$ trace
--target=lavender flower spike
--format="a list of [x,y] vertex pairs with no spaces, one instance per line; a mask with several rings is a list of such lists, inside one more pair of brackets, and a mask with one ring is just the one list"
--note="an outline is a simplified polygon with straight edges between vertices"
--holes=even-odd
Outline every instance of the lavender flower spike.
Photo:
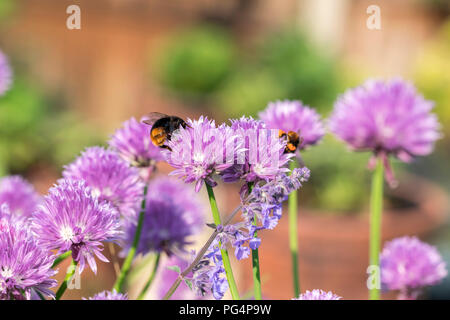
[[380,256],[381,278],[382,285],[389,290],[400,290],[400,298],[405,299],[415,299],[423,287],[433,285],[438,283],[447,276],[446,264],[435,247],[420,241],[417,237],[401,237],[388,242],[385,246]]
[[42,247],[48,250],[58,249],[58,255],[70,250],[72,251],[72,258],[79,263],[81,273],[84,269],[86,260],[95,274],[97,267],[94,257],[97,256],[101,261],[109,262],[101,253],[104,241],[116,241],[120,235],[119,213],[109,202],[101,201],[92,193],[92,189],[86,186],[85,181],[61,180],[59,184],[49,190],[49,194],[44,198],[44,202],[33,215],[31,224],[32,230]]
[[138,122],[135,118],[131,118],[123,123],[121,128],[116,131],[109,141],[109,145],[114,149],[128,162],[132,165],[138,167],[152,167],[158,161],[164,160],[164,158],[159,147],[154,146],[150,138],[150,129],[148,125]]
[[325,134],[325,130],[319,115],[314,109],[304,105],[299,101],[292,101],[286,100],[269,103],[266,109],[259,114],[260,119],[266,124],[268,128],[282,130],[286,132],[293,131],[299,134],[302,140],[302,142],[299,148],[301,150],[318,143]]
[[8,59],[0,50],[0,96],[1,96],[10,88],[12,80],[12,71],[9,64]]
[[84,180],[86,183],[100,199],[109,201],[119,212],[124,217],[128,219],[134,219],[137,215],[142,198],[144,184],[139,177],[139,169],[131,167],[114,151],[98,147],[89,147],[74,162],[64,167],[63,178],[74,180]]
[[37,292],[46,296],[55,297],[50,288],[55,287],[57,283],[52,277],[57,271],[50,269],[56,256],[41,246],[23,224],[14,222],[12,219],[8,219],[7,205],[2,205],[0,208],[0,300],[6,300],[12,298],[16,300],[30,299]]
[[41,201],[41,196],[37,193],[32,185],[21,177],[19,176],[8,176],[0,179],[0,204],[5,203],[9,206],[9,209],[15,218],[20,219],[27,220],[31,215]]
[[330,291],[328,292],[319,289],[315,289],[311,291],[308,290],[297,298],[291,299],[294,300],[340,300],[343,298],[339,296]]
[[88,298],[89,299],[83,298],[83,300],[129,300],[127,294],[118,293],[114,288],[112,291],[105,291],[98,293],[92,297]]

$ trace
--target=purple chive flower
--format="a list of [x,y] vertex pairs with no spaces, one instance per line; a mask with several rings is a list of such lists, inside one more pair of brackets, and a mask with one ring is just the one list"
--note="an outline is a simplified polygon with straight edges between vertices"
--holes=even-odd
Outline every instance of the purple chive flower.
[[278,101],[270,103],[264,111],[259,113],[260,119],[266,124],[268,128],[282,130],[286,132],[293,131],[299,134],[302,140],[302,141],[299,147],[300,150],[312,145],[318,143],[325,134],[325,130],[318,113],[313,109],[304,105],[299,101],[292,101],[286,100],[284,101]]
[[343,298],[339,296],[330,291],[328,292],[319,289],[315,289],[311,291],[307,290],[305,293],[299,295],[298,299],[297,297],[291,300],[340,300]]
[[440,125],[435,114],[430,113],[434,106],[432,101],[425,100],[423,96],[416,92],[416,88],[410,83],[401,79],[394,79],[389,81],[373,80],[368,80],[361,86],[347,91],[335,103],[334,111],[329,122],[330,130],[339,138],[347,143],[355,151],[372,151],[376,157],[382,158],[385,164],[387,181],[393,183],[393,178],[387,156],[392,155],[404,162],[409,162],[416,156],[425,156],[432,152],[435,141],[441,137],[440,131]]
[[8,176],[0,179],[0,204],[6,203],[13,216],[20,219],[28,219],[41,201],[41,196],[37,193],[32,185],[21,177],[19,176]]
[[85,298],[82,299],[85,300],[129,300],[127,294],[118,293],[114,288],[112,291],[106,291],[106,290],[95,295],[87,299]]
[[94,194],[98,196],[101,201],[105,200],[111,203],[119,212],[124,217],[130,219],[134,219],[139,211],[140,204],[142,199],[144,184],[139,178],[139,172],[137,168],[131,167],[115,152],[101,147],[89,147],[74,162],[64,167],[63,177],[67,179],[78,180],[84,180],[88,186],[92,188]]
[[447,276],[446,264],[435,247],[421,241],[415,237],[401,237],[388,242],[385,246],[380,256],[381,278],[382,285],[389,290],[400,290],[400,298],[415,299],[420,292],[421,288],[439,283],[444,278]]
[[240,157],[245,151],[231,128],[224,125],[216,127],[215,122],[207,119],[206,117],[201,117],[197,120],[188,120],[186,128],[180,127],[179,130],[173,133],[171,139],[167,144],[173,151],[164,151],[167,157],[167,162],[176,169],[169,174],[181,177],[187,183],[195,183],[195,189],[198,193],[204,182],[210,186],[215,186],[218,184],[213,180],[213,175],[219,173],[233,165],[235,157]]
[[131,118],[123,123],[121,128],[114,133],[109,141],[109,145],[117,151],[120,155],[123,158],[133,166],[140,167],[153,167],[157,161],[163,161],[164,159],[160,148],[153,145],[150,138],[150,128],[148,125],[138,122],[135,118]]
[[289,194],[293,191],[298,189],[309,179],[310,173],[309,169],[305,168],[295,168],[290,175],[281,174],[271,181],[264,184],[256,184],[253,188],[250,194],[243,193],[242,206],[242,213],[244,221],[233,225],[221,226],[217,226],[217,230],[220,232],[218,236],[223,247],[230,243],[235,249],[235,255],[238,260],[246,258],[250,255],[250,249],[254,249],[258,248],[261,242],[260,238],[255,237],[255,232],[264,229],[274,229],[278,223],[282,213],[282,202],[286,200]]
[[12,80],[12,71],[9,64],[8,58],[0,51],[0,96],[2,95],[10,88]]
[[79,263],[81,273],[84,269],[86,260],[95,274],[98,269],[94,257],[97,256],[101,261],[109,262],[101,253],[104,241],[116,241],[120,235],[120,216],[118,212],[109,202],[101,201],[93,194],[92,189],[88,187],[84,181],[60,180],[59,184],[50,189],[48,195],[44,197],[44,202],[33,215],[31,226],[34,233],[42,246],[48,250],[57,249],[59,255],[70,250],[72,251],[72,258]]
[[[193,190],[183,183],[174,179],[164,177],[152,180],[149,184],[148,189],[148,194],[146,200],[146,207],[141,237],[137,251],[139,253],[146,254],[149,252],[165,252],[170,255],[175,251],[183,250],[185,245],[189,244],[189,238],[198,232],[202,226],[204,222],[203,218],[204,208],[197,195]],[[126,224],[125,248],[124,253],[128,250],[133,241],[137,223],[134,221]]]
[[242,179],[248,182],[255,182],[261,180],[271,180],[278,174],[289,171],[286,166],[290,159],[294,155],[284,153],[286,142],[279,139],[278,130],[273,130],[267,129],[265,124],[261,121],[249,117],[247,118],[243,116],[239,119],[231,119],[231,128],[234,132],[245,148],[245,154],[241,155],[241,159],[236,155],[234,160],[235,164],[223,171],[222,177],[225,182],[233,182]]
[[54,298],[54,293],[49,289],[57,285],[56,280],[50,278],[57,272],[51,268],[56,256],[38,244],[36,240],[23,224],[14,222],[6,217],[10,214],[4,211],[8,206],[4,205],[0,207],[0,300],[7,300],[12,298],[17,300],[30,299],[37,292]]

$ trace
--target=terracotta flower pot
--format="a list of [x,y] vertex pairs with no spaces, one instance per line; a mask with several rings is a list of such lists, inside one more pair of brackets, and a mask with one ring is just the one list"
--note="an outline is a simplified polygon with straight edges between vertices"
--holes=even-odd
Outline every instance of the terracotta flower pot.
[[[299,234],[299,260],[301,291],[316,289],[330,290],[347,299],[367,299],[368,295],[366,284],[367,277],[366,270],[368,262],[369,228],[368,213],[350,216],[335,215],[304,209],[300,205],[299,222],[298,226]],[[383,214],[382,229],[382,241],[405,235],[416,235],[423,238],[442,224],[446,218],[448,205],[446,193],[439,187],[420,178],[409,176],[402,179],[401,187],[392,192],[398,197],[414,203],[410,208],[395,210],[385,210]],[[293,299],[291,260],[288,241],[288,220],[284,217],[275,229],[262,234],[262,244],[260,248],[260,262],[262,277],[263,296],[273,299]],[[251,260],[247,259],[242,271],[243,290],[251,290],[253,284],[251,270]],[[395,298],[395,294],[383,294],[384,299]],[[287,209],[282,213],[287,214]]]

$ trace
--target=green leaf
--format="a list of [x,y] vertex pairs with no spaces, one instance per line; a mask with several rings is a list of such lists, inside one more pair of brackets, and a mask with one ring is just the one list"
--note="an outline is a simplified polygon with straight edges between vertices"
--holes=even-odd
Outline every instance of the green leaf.
[[190,280],[186,279],[184,279],[184,280],[186,284],[190,289],[191,291],[192,289],[192,282]]
[[167,269],[177,272],[179,275],[181,272],[181,271],[179,267],[180,266],[174,265],[176,266],[167,266]]

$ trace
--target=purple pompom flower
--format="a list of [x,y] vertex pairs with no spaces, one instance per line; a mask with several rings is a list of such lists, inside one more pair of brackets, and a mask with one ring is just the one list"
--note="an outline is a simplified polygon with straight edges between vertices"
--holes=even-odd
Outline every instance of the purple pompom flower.
[[234,160],[235,164],[223,171],[222,177],[225,182],[233,182],[242,179],[248,182],[256,182],[262,180],[268,181],[281,173],[289,171],[286,166],[293,154],[284,153],[286,141],[280,141],[278,130],[267,129],[265,124],[261,121],[249,117],[247,118],[243,116],[239,119],[231,119],[231,128],[234,132],[245,148],[244,157],[240,159],[236,156]]
[[[185,245],[189,244],[189,237],[197,233],[200,229],[204,222],[203,218],[204,208],[197,195],[191,188],[183,183],[174,179],[163,177],[152,180],[149,184],[144,220],[143,224],[141,237],[137,252],[145,255],[150,252],[165,252],[170,255],[175,251],[183,250]],[[136,229],[137,222],[133,221],[126,224],[125,249],[123,253],[129,249],[133,241]]]
[[8,58],[0,51],[0,96],[2,95],[10,88],[12,80],[12,71],[9,64]]
[[21,177],[19,176],[8,176],[0,179],[0,204],[7,204],[13,216],[16,218],[25,220],[29,218],[34,211],[41,200],[41,196],[37,193],[32,185]]
[[435,247],[425,243],[414,237],[401,237],[388,242],[385,246],[380,256],[381,278],[382,285],[389,290],[400,290],[399,298],[406,299],[415,299],[420,292],[421,288],[439,283],[447,274],[446,265],[438,251]]
[[411,161],[414,157],[427,155],[432,152],[435,141],[441,137],[440,130],[440,125],[435,114],[431,113],[435,103],[424,99],[425,98],[417,92],[415,87],[410,83],[401,79],[394,79],[386,82],[379,80],[368,80],[361,86],[347,91],[335,103],[334,111],[329,122],[330,130],[339,138],[347,143],[355,151],[372,151],[376,157],[380,157],[384,162],[386,169],[386,178],[392,185],[394,182],[392,173],[389,166],[388,155],[392,155],[405,162]]
[[50,288],[55,287],[57,283],[52,277],[57,272],[51,268],[56,256],[41,246],[23,224],[15,222],[7,217],[10,213],[4,212],[8,206],[4,205],[0,207],[0,300],[6,300],[12,298],[18,300],[26,299],[28,300],[37,292],[54,298],[54,295]]
[[188,119],[186,128],[181,127],[173,133],[171,139],[166,145],[173,151],[164,151],[167,157],[167,162],[176,169],[169,174],[181,177],[187,183],[195,183],[195,189],[198,193],[204,182],[213,187],[217,185],[212,176],[219,173],[233,165],[235,157],[242,157],[244,149],[231,128],[224,125],[216,127],[215,122],[207,119],[206,117],[201,117],[197,120],[192,120]]
[[100,200],[107,200],[116,208],[123,217],[130,219],[134,219],[139,211],[139,207],[142,200],[144,184],[139,177],[139,172],[137,168],[131,167],[114,151],[98,147],[89,147],[74,162],[64,167],[63,178],[74,180],[84,180],[88,186],[92,188],[94,194],[98,196]]
[[299,295],[298,299],[297,297],[291,300],[340,300],[343,298],[339,296],[330,291],[328,292],[319,289],[315,289],[311,291],[307,290],[305,293]]
[[87,299],[83,298],[83,300],[129,300],[127,294],[118,293],[114,288],[112,291],[106,291],[106,290],[95,295]]
[[107,201],[101,201],[93,194],[92,189],[88,187],[84,181],[60,180],[58,185],[51,188],[48,195],[44,197],[44,202],[33,215],[31,225],[34,233],[42,246],[48,250],[58,249],[58,255],[71,250],[73,259],[79,263],[81,273],[84,269],[86,260],[95,274],[98,269],[94,257],[97,256],[101,261],[109,262],[101,253],[103,246],[101,242],[116,241],[120,235],[120,216],[117,210]]
[[265,111],[259,113],[260,119],[266,124],[268,128],[282,130],[286,132],[293,131],[299,134],[302,141],[299,147],[300,150],[312,145],[318,143],[325,134],[325,130],[318,113],[313,109],[304,105],[299,101],[292,101],[286,100],[269,103]]
[[123,123],[121,128],[114,133],[109,141],[109,145],[113,148],[128,162],[133,166],[144,168],[153,167],[157,161],[162,161],[164,158],[159,147],[157,147],[151,142],[150,135],[150,127],[147,125],[137,121],[135,118],[131,118]]

